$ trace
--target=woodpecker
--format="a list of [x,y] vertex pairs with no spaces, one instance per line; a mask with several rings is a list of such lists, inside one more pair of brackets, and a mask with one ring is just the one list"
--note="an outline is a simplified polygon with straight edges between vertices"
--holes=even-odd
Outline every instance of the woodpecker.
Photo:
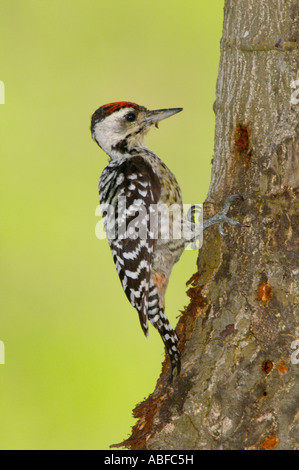
[[[158,330],[170,359],[172,380],[175,371],[179,376],[181,365],[177,335],[171,326],[165,314],[165,294],[173,266],[180,258],[189,239],[173,236],[174,222],[174,207],[179,208],[179,224],[183,225],[186,221],[183,211],[182,194],[176,178],[162,160],[145,145],[144,138],[148,131],[162,120],[181,112],[182,108],[150,110],[133,102],[121,101],[106,104],[97,109],[91,117],[91,133],[94,140],[111,159],[99,179],[99,196],[104,224],[115,265],[125,294],[138,313],[142,331],[148,337],[148,321]],[[220,224],[220,231],[223,235],[222,226],[224,221],[236,225],[241,224],[225,216],[233,199],[240,195],[233,195],[227,198],[224,209],[203,224],[202,230],[216,223]],[[166,225],[170,226],[168,237],[161,236]],[[169,213],[165,215],[165,211],[160,209],[169,207]],[[158,213],[157,219],[150,217]],[[124,231],[120,230],[121,226],[125,227]],[[142,217],[135,216],[142,213]]]

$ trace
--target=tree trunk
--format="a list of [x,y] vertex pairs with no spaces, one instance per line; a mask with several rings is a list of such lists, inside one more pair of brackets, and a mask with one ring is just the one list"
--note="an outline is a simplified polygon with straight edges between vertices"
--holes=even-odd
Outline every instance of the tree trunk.
[[180,319],[177,327],[182,355],[182,374],[169,385],[169,364],[167,358],[155,391],[133,411],[138,420],[129,439],[121,444],[133,449],[179,450],[209,449],[299,449],[299,365],[294,347],[299,344],[298,306],[299,291],[298,240],[299,213],[298,208],[299,168],[299,139],[298,135],[299,97],[298,53],[299,35],[298,0],[226,0],[216,101],[214,107],[216,116],[215,149],[210,189],[205,206],[205,218],[210,217],[220,209],[226,197],[235,193],[243,194],[245,202],[235,202],[228,215],[251,227],[245,228],[226,226],[227,237],[222,238],[215,226],[204,232],[204,243],[199,252],[198,271],[189,282],[190,304]]

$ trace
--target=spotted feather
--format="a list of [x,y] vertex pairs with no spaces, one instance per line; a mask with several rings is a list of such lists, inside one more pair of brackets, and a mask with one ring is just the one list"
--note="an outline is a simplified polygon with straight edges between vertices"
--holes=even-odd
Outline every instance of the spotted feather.
[[141,326],[145,335],[148,336],[148,300],[153,252],[156,241],[155,233],[151,231],[149,207],[153,204],[157,204],[160,197],[161,189],[159,180],[149,164],[142,157],[136,156],[129,159],[124,159],[123,163],[116,165],[112,162],[106,168],[101,177],[99,185],[100,200],[102,209],[105,227],[115,265],[125,293],[132,305],[138,312]]

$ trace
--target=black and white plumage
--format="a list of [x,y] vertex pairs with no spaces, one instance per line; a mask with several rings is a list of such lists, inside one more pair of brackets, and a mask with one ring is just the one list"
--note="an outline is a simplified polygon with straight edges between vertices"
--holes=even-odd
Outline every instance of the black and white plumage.
[[[121,164],[116,165],[113,161],[106,167],[100,179],[99,186],[100,203],[104,211],[104,223],[115,265],[123,287],[128,299],[139,314],[141,326],[146,336],[148,336],[148,299],[150,284],[152,258],[156,241],[154,233],[150,234],[150,225],[149,208],[159,201],[161,190],[158,178],[148,163],[141,156],[135,156],[129,159],[125,159]],[[107,212],[110,208],[114,209],[109,217]],[[137,219],[137,214],[141,212],[141,217]],[[139,236],[139,231],[144,233]]]
[[172,378],[175,370],[179,376],[181,366],[178,339],[165,314],[165,306],[164,297],[173,266],[179,259],[187,243],[196,238],[197,230],[202,230],[214,224],[219,224],[221,235],[224,221],[235,225],[242,225],[226,216],[231,202],[237,195],[230,196],[221,211],[194,231],[186,235],[182,227],[186,225],[183,209],[181,190],[173,174],[160,158],[145,146],[144,137],[153,125],[157,126],[158,122],[181,111],[181,108],[166,109],[151,111],[142,106],[129,102],[117,102],[105,105],[96,110],[91,119],[91,130],[93,139],[110,156],[110,162],[101,175],[99,186],[99,194],[105,228],[116,268],[125,294],[138,313],[143,332],[148,337],[148,320],[158,330],[165,345],[170,361]]
[[159,210],[162,205],[170,206],[177,203],[182,208],[181,192],[175,177],[161,160],[144,145],[144,136],[153,125],[157,125],[158,121],[179,112],[181,108],[166,110],[149,111],[145,108],[129,102],[118,102],[105,105],[98,109],[92,117],[91,129],[93,138],[110,157],[110,162],[101,175],[99,186],[99,192],[104,224],[115,265],[125,293],[132,305],[138,312],[141,326],[144,333],[148,337],[148,320],[158,330],[164,343],[170,359],[172,374],[175,369],[180,372],[180,355],[178,347],[178,339],[165,314],[164,297],[173,264],[179,259],[184,248],[184,241],[170,238],[161,239],[161,231],[168,220],[164,220]]

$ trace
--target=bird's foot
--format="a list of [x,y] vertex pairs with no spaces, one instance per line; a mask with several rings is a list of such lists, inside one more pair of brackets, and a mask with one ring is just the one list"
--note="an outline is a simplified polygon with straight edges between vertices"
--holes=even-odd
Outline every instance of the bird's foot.
[[243,196],[238,194],[234,194],[226,198],[223,208],[213,217],[203,222],[203,230],[215,224],[219,224],[218,229],[221,236],[225,236],[227,235],[223,230],[223,226],[224,222],[225,222],[231,225],[243,227],[249,227],[249,225],[242,224],[239,222],[227,216],[227,213],[232,203],[235,199],[239,199],[244,200]]

